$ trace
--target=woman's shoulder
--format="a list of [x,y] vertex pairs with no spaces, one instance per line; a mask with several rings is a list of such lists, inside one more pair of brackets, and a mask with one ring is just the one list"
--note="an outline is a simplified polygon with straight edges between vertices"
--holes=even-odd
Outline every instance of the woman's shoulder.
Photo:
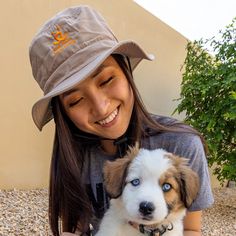
[[[204,147],[201,139],[199,135],[189,125],[183,123],[176,119],[171,117],[155,115],[151,115],[154,120],[160,124],[169,128],[172,126],[173,130],[169,130],[165,132],[156,133],[155,135],[151,135],[148,139],[148,145],[152,148],[162,148],[181,156],[187,156],[185,155],[191,156],[197,153],[204,153]],[[177,132],[174,127],[177,127]]]
[[175,118],[167,116],[158,115],[154,114],[150,114],[150,115],[152,118],[154,120],[160,124],[163,125],[171,125],[175,123],[179,123],[180,121]]

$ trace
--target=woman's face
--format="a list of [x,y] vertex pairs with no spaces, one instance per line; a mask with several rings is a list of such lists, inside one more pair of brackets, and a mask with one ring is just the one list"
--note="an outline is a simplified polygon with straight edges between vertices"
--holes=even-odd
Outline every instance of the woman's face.
[[133,109],[134,99],[132,90],[123,72],[113,57],[109,56],[102,64],[93,74],[93,75],[87,78],[78,85],[60,96],[60,100],[68,116],[77,127],[81,130],[104,138],[115,139],[124,134],[128,127]]

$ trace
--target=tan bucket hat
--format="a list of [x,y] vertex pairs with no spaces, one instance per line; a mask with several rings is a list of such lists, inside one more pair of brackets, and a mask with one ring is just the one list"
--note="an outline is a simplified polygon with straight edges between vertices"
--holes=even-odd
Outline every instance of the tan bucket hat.
[[119,42],[103,18],[98,12],[87,6],[70,7],[57,14],[47,22],[43,26],[35,36],[30,46],[29,52],[33,75],[35,79],[44,93],[44,96],[33,105],[32,112],[33,119],[37,127],[41,130],[45,124],[53,118],[52,111],[50,103],[52,98],[69,90],[81,81],[91,75],[107,57],[113,54],[120,54],[129,57],[132,70],[136,67],[139,62],[143,59],[153,60],[155,56],[146,54],[139,45],[132,41],[123,41]]

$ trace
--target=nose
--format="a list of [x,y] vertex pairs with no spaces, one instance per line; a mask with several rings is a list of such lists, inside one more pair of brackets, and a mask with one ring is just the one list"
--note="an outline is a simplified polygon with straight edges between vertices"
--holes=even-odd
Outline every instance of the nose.
[[90,97],[91,105],[91,110],[92,114],[99,117],[101,116],[101,117],[107,114],[110,102],[107,96],[102,92],[97,90],[92,93]]
[[155,207],[153,203],[151,202],[150,202],[145,201],[141,202],[139,206],[139,210],[142,214],[142,215],[146,216],[152,214],[155,209]]

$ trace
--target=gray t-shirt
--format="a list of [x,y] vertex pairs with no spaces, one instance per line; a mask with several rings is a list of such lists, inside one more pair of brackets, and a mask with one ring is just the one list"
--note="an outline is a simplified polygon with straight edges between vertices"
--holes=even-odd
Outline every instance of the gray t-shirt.
[[[195,211],[202,210],[212,205],[214,200],[213,199],[211,188],[207,162],[203,146],[200,138],[196,135],[188,133],[172,132],[166,132],[160,133],[150,136],[142,140],[143,148],[151,149],[162,148],[167,151],[186,158],[189,159],[189,166],[196,172],[197,172],[200,178],[200,190],[197,197],[193,203],[188,210],[191,211]],[[91,152],[89,159],[85,166],[84,179],[87,186],[88,192],[92,202],[96,216],[101,219],[105,211],[109,206],[109,200],[104,190],[103,181],[103,177],[102,173],[103,165],[106,160],[114,160],[118,157],[115,155],[107,155],[102,149],[98,147],[94,147]],[[154,118],[163,124],[172,123],[173,119],[166,117],[161,117],[155,116]]]

